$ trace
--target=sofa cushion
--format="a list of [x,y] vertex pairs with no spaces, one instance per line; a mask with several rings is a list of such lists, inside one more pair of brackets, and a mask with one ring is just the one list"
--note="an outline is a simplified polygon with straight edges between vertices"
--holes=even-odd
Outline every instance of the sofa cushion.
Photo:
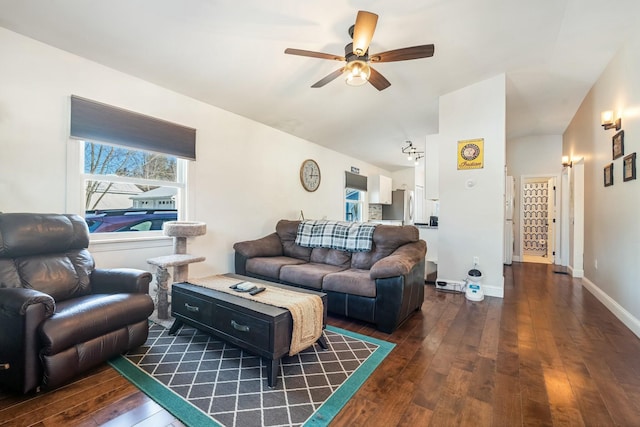
[[54,354],[80,343],[85,342],[131,324],[146,320],[153,313],[154,305],[152,299],[146,294],[95,294],[67,300],[56,305],[56,311],[52,317],[43,322],[40,328],[40,335],[43,346],[43,353],[49,355]]
[[290,257],[299,259],[310,262],[311,248],[298,246],[295,242],[300,221],[280,220],[276,226],[276,232],[280,238],[282,245],[284,255]]
[[280,272],[280,279],[281,281],[316,289],[322,289],[323,278],[328,274],[343,270],[345,268],[321,263],[305,263],[307,264],[295,265],[291,265],[283,266]]
[[329,274],[324,277],[322,287],[322,291],[330,291],[367,297],[376,297],[376,281],[371,279],[369,270],[359,269],[349,269]]
[[282,245],[279,236],[275,233],[273,233],[260,239],[235,243],[233,247],[237,252],[248,258],[259,256],[282,256],[283,254]]
[[54,253],[63,253],[70,250],[87,248],[89,244],[89,232],[84,218],[74,214],[61,215],[51,214],[16,213],[7,213],[0,216],[0,258],[15,258],[30,255]]
[[90,274],[94,267],[94,262],[92,257],[86,249],[72,250],[66,253],[30,256],[17,258],[14,260],[20,277],[22,287],[37,290],[52,296],[56,302],[88,294],[90,290]]
[[418,241],[419,239],[419,233],[417,228],[413,226],[404,226],[378,225],[375,230],[373,236],[373,246],[371,251],[353,253],[351,265],[351,268],[368,270],[379,260],[389,255],[399,247],[405,244]]
[[326,248],[313,248],[310,258],[310,262],[316,263],[320,263],[338,266],[346,268],[350,267],[351,261],[351,253],[349,252]]
[[278,256],[276,257],[261,257],[251,258],[246,261],[246,272],[249,273],[278,280],[280,275],[281,267],[289,265],[302,264],[306,264],[305,261],[299,259],[283,256]]

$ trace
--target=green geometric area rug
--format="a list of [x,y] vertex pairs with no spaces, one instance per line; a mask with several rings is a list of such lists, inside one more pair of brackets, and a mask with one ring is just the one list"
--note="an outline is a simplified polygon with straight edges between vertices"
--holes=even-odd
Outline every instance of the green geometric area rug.
[[225,427],[327,425],[331,421],[393,348],[394,344],[330,326],[324,332],[329,348],[325,351],[317,344],[296,355],[282,358],[276,388],[267,387],[267,366],[261,358],[186,325],[174,336],[170,336],[164,327],[151,322],[148,340],[145,345],[125,355],[112,359],[109,363],[126,378],[187,426],[221,426]]

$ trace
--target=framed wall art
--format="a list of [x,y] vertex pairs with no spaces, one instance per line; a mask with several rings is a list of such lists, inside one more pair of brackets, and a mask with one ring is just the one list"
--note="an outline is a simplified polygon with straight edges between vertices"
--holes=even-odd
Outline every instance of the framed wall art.
[[624,157],[623,162],[623,181],[628,181],[636,179],[636,153],[634,152]]
[[479,169],[483,168],[484,146],[484,138],[479,138],[480,139],[462,140],[458,141],[458,152],[457,156],[458,160],[458,170]]
[[604,186],[607,187],[613,185],[614,181],[613,180],[613,163],[610,163],[610,164],[604,167]]
[[625,131],[621,130],[612,137],[612,156],[613,160],[623,156],[624,154],[624,132]]

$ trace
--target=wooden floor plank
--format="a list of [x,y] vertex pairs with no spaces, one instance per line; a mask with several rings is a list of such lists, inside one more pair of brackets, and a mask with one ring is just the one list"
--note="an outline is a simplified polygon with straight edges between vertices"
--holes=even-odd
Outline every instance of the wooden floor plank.
[[[331,315],[328,320],[331,325],[395,343],[394,349],[333,420],[331,426],[491,426],[640,425],[640,340],[575,279],[554,273],[551,265],[515,263],[505,269],[504,299],[487,297],[481,302],[469,302],[462,295],[437,291],[433,285],[425,286],[425,300],[421,309],[393,334],[381,333],[368,323]],[[103,366],[56,390],[20,395],[0,389],[0,425],[54,425],[95,427],[99,425],[122,426],[136,425],[181,426],[180,422],[130,384],[108,365]]]

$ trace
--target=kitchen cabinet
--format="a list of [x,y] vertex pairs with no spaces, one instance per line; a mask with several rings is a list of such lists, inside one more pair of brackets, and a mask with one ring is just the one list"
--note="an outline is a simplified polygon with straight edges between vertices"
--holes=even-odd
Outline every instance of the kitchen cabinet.
[[392,179],[383,175],[375,175],[369,178],[369,203],[376,204],[383,204],[390,205],[392,202]]
[[439,200],[439,170],[438,135],[430,135],[426,137],[425,156],[425,198],[432,200]]

